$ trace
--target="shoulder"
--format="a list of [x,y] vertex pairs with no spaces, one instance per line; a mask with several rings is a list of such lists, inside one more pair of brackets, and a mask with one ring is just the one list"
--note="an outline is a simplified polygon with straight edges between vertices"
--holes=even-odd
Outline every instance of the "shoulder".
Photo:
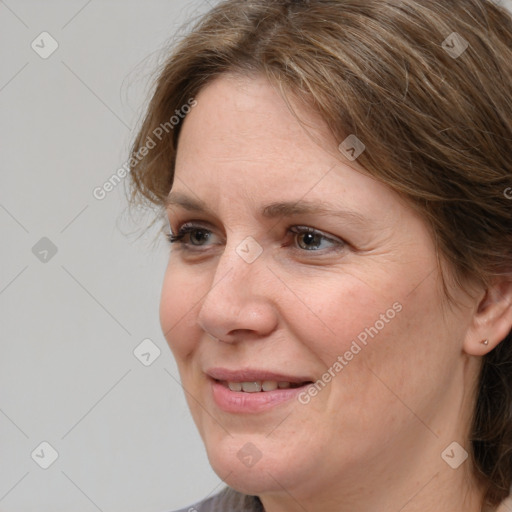
[[227,487],[217,494],[189,506],[172,512],[262,512],[263,509],[259,500],[256,496],[251,496],[240,493],[231,488]]

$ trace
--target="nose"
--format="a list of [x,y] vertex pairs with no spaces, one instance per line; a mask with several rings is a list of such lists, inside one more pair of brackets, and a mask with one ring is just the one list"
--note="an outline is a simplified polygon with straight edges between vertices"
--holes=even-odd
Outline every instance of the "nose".
[[224,252],[220,257],[207,293],[203,300],[198,313],[197,324],[212,337],[227,343],[233,343],[248,338],[258,338],[267,336],[277,327],[277,316],[272,295],[275,288],[268,282],[276,279],[267,267],[263,253],[256,260],[249,263],[236,251],[236,247],[226,245]]

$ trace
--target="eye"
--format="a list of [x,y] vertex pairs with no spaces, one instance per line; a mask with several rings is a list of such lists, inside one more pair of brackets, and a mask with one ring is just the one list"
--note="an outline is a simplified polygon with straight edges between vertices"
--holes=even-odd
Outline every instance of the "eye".
[[[294,249],[303,252],[319,252],[323,253],[343,249],[346,244],[341,240],[332,238],[321,232],[312,228],[304,226],[293,226],[287,230],[297,236],[293,237],[297,242]],[[212,231],[200,225],[192,223],[187,223],[180,227],[176,235],[172,233],[167,233],[167,238],[170,244],[179,243],[185,250],[194,251],[198,250],[190,247],[203,247],[212,237]],[[320,247],[325,243],[329,243],[332,247]]]
[[289,231],[297,235],[296,239],[299,241],[302,239],[303,243],[298,243],[299,247],[307,251],[319,251],[322,242],[327,242],[335,246],[339,246],[343,247],[345,244],[341,240],[337,240],[326,235],[319,231],[309,227],[303,226],[295,226],[289,229]]
[[[203,242],[208,240],[211,238],[212,232],[209,230],[196,224],[188,223],[179,228],[178,233],[175,235],[171,233],[168,233],[167,236],[169,243],[179,243],[185,246],[190,245],[197,246],[201,246]],[[185,242],[184,239],[188,235],[191,241],[192,242]]]

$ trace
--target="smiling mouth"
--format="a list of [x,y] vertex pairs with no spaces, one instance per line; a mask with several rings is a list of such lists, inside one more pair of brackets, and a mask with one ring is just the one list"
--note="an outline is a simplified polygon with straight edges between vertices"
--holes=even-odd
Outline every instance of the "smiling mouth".
[[228,381],[214,380],[234,392],[255,393],[263,393],[277,390],[292,389],[303,387],[312,383],[312,381],[305,381],[300,383],[281,381],[248,381],[240,382]]

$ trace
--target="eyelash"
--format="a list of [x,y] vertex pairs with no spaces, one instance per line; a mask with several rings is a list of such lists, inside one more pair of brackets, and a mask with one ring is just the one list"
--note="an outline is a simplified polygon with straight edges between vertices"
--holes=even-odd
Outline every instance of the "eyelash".
[[[195,249],[190,249],[190,247],[202,247],[201,245],[195,246],[183,241],[185,236],[197,230],[211,234],[211,231],[204,227],[203,226],[191,223],[187,223],[180,227],[177,234],[170,233],[166,233],[166,237],[169,243],[173,244],[177,243],[182,244],[183,249],[193,252],[198,252],[201,250]],[[318,235],[322,241],[324,240],[332,243],[339,247],[328,249],[319,249],[311,250],[296,248],[295,249],[302,252],[330,252],[343,249],[346,244],[345,242],[328,237],[323,233],[310,227],[302,226],[292,226],[287,231],[297,235],[306,234]]]

